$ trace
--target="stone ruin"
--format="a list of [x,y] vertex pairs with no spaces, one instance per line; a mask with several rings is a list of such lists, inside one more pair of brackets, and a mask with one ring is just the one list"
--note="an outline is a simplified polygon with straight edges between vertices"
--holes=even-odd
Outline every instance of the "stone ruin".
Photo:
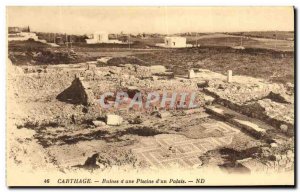
[[55,98],[61,101],[73,104],[82,104],[86,106],[89,106],[93,104],[94,102],[94,95],[88,83],[83,81],[85,80],[81,77],[79,77],[75,76],[75,78],[70,86],[62,92]]

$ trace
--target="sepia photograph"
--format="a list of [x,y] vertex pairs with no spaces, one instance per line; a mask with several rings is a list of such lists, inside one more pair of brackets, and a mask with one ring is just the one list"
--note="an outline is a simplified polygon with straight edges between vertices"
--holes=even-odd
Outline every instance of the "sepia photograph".
[[80,186],[89,187],[177,187],[272,186],[295,187],[295,87],[295,8],[291,6],[157,6],[108,7],[102,6],[6,6],[6,182],[9,187],[31,186],[74,187]]

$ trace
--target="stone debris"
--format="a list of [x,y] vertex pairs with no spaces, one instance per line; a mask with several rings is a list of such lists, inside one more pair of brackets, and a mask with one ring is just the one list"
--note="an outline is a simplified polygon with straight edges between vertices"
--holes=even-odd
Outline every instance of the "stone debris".
[[188,78],[191,79],[198,77],[197,76],[193,69],[192,69],[190,70],[189,71]]
[[278,147],[279,146],[275,143],[271,143],[270,146],[274,148]]
[[113,57],[104,57],[97,59],[97,64],[107,64],[107,62]]
[[224,115],[224,110],[221,109],[214,106],[209,106],[211,107],[206,107],[206,109],[210,112],[217,114],[218,116],[222,115],[220,116]]
[[191,79],[197,78],[198,82],[200,80],[208,81],[213,80],[222,80],[222,81],[226,80],[226,76],[223,75],[219,73],[213,72],[209,70],[205,69],[201,69],[202,68],[198,69],[192,69],[188,71],[188,78]]
[[233,121],[240,125],[244,128],[250,132],[253,132],[260,135],[261,136],[265,134],[267,132],[265,131],[267,130],[263,129],[256,124],[255,124],[251,122],[237,119],[233,119]]
[[189,115],[190,114],[201,113],[201,115],[204,111],[204,109],[202,108],[196,108],[194,109],[189,109],[184,111],[184,114]]
[[106,123],[102,121],[92,121],[92,123],[96,126],[102,126],[106,125]]
[[153,81],[156,81],[160,78],[157,76],[153,75],[152,78]]
[[198,88],[202,89],[209,86],[208,82],[210,81],[201,81],[203,82],[198,82],[197,85]]
[[288,130],[288,126],[284,124],[280,125],[280,128],[282,132],[286,133]]
[[241,159],[236,161],[236,162],[240,163],[249,162],[247,161],[252,160],[252,157],[248,157],[248,158]]
[[205,104],[210,105],[214,102],[215,98],[211,96],[207,95],[204,95],[203,97]]
[[157,113],[157,117],[162,118],[163,119],[168,117],[171,116],[171,113],[167,111],[160,111]]
[[118,126],[122,124],[123,120],[124,119],[120,116],[111,114],[107,114],[106,117],[106,123],[107,125],[111,125]]
[[139,124],[143,123],[142,117],[140,116],[135,117],[134,119],[130,119],[128,122],[131,124]]

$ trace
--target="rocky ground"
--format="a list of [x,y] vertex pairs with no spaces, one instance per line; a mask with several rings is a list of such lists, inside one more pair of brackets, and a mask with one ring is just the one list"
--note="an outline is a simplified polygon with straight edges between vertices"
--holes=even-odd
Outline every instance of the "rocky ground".
[[[293,84],[282,84],[270,83],[265,80],[244,76],[233,76],[232,81],[227,83],[226,76],[207,70],[200,69],[196,71],[198,77],[190,78],[186,75],[174,75],[171,71],[160,66],[150,67],[133,64],[127,64],[117,59],[113,60],[107,57],[94,62],[83,63],[68,65],[17,67],[8,63],[7,90],[8,162],[10,166],[19,169],[27,168],[32,170],[53,169],[64,172],[82,169],[92,170],[97,169],[101,170],[119,167],[126,169],[158,169],[172,167],[183,167],[189,169],[200,169],[206,167],[217,167],[221,170],[228,172],[254,172],[293,171],[294,155],[294,91]],[[132,87],[140,92],[159,91],[194,91],[198,93],[197,102],[201,105],[193,109],[180,109],[164,110],[159,108],[154,110],[139,110],[123,108],[109,111],[102,109],[96,102],[100,95],[107,91],[132,90]],[[113,125],[108,122],[108,117],[112,113],[121,119],[117,125]]]

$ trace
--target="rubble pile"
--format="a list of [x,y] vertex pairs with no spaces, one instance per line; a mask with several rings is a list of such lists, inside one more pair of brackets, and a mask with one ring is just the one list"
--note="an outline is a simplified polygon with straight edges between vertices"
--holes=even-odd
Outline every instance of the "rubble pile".
[[146,63],[142,60],[136,57],[132,56],[127,56],[129,57],[113,57],[107,60],[106,63],[109,65],[117,65],[130,63],[133,64],[137,64],[142,65],[140,64],[144,64]]
[[288,127],[287,130],[283,130],[283,132],[285,132],[290,135],[293,135],[294,129],[294,106],[291,104],[284,104],[275,102],[269,99],[263,99],[254,102],[250,102],[244,105],[241,109],[244,113],[256,118],[261,119],[275,127],[279,128],[285,125]]
[[245,104],[246,103],[250,101],[258,100],[268,96],[273,91],[279,92],[278,91],[283,89],[283,87],[278,84],[271,84],[261,83],[257,84],[256,82],[250,83],[240,83],[236,82],[232,83],[225,83],[222,81],[209,81],[209,87],[205,88],[204,90],[208,93],[215,96],[216,98],[217,96],[219,100],[225,100],[223,101],[229,100],[233,103],[239,105]]

